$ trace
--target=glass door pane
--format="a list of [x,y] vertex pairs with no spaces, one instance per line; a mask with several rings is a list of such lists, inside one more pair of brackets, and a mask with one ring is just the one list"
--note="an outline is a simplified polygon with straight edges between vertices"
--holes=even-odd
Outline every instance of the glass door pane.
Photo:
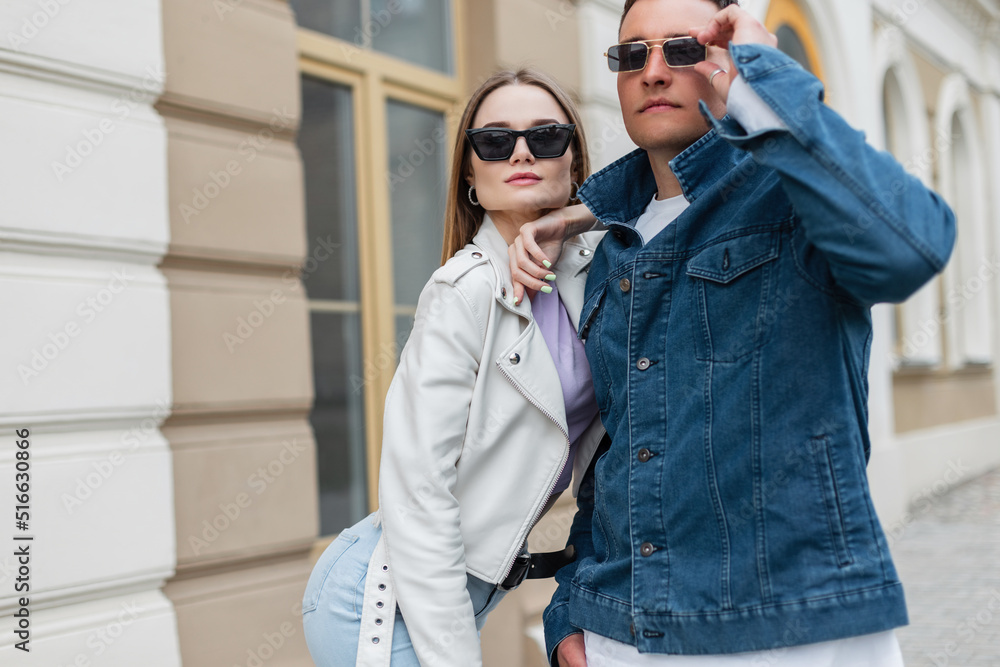
[[305,169],[308,254],[301,273],[310,302],[315,392],[315,401],[310,417],[317,443],[322,535],[335,533],[367,514],[367,499],[363,388],[364,382],[359,290],[357,192],[352,91],[347,87],[304,76],[302,80],[302,120],[297,141]]
[[371,48],[412,63],[448,74],[454,74],[451,5],[450,0],[290,0],[298,25],[350,42],[358,48]]
[[364,46],[361,34],[362,0],[290,0],[290,4],[296,17],[296,21],[299,26],[327,34],[348,41],[357,42],[358,46]]
[[372,44],[375,49],[413,63],[449,74],[453,73],[453,59],[451,45],[451,21],[449,0],[370,0],[371,20],[364,29],[371,34]]
[[421,290],[435,269],[440,265],[447,182],[448,149],[444,114],[394,100],[387,102],[388,141],[391,200],[393,267],[397,339],[400,350],[412,323],[412,314]]

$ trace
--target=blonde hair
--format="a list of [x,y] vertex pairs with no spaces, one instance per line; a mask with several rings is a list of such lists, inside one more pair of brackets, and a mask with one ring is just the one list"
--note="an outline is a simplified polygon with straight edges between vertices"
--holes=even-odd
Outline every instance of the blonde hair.
[[500,71],[488,78],[471,96],[459,122],[450,172],[441,263],[443,264],[459,250],[471,241],[482,223],[485,212],[481,207],[473,206],[467,194],[468,186],[465,178],[471,167],[471,148],[465,136],[465,130],[470,129],[473,120],[483,100],[494,91],[507,85],[534,85],[550,93],[556,100],[571,123],[577,125],[572,142],[573,158],[571,169],[572,180],[581,185],[590,173],[590,165],[582,123],[582,119],[574,102],[552,77],[531,68],[521,68],[516,71]]

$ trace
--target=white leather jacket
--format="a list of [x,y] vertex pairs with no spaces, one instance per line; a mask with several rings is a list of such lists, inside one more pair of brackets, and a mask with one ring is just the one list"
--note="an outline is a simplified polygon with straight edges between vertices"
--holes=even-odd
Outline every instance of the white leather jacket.
[[[465,574],[491,582],[502,582],[538,519],[568,458],[567,422],[559,376],[541,332],[532,317],[529,298],[514,307],[506,243],[487,215],[474,240],[435,272],[421,293],[412,330],[386,398],[379,495],[386,566],[378,565],[381,582],[389,580],[413,645],[421,664],[481,665],[481,651]],[[582,308],[586,271],[602,233],[587,233],[568,241],[555,268],[557,288],[575,328]],[[573,494],[604,432],[598,415],[581,437],[574,466]]]

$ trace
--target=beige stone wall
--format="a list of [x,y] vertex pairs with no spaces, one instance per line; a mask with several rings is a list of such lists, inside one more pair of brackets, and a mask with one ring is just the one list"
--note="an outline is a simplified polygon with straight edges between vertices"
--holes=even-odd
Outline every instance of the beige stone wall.
[[302,168],[294,138],[300,107],[294,17],[285,2],[254,0],[226,3],[172,0],[163,6],[166,88],[157,106],[168,129],[168,169],[171,245],[161,267],[169,283],[174,410],[162,429],[173,451],[178,573],[164,588],[175,607],[184,667],[254,664],[251,655],[270,665],[311,665],[301,631],[300,600],[310,568],[308,555],[317,531],[315,448],[307,417],[313,399],[308,309],[295,269],[306,253]]

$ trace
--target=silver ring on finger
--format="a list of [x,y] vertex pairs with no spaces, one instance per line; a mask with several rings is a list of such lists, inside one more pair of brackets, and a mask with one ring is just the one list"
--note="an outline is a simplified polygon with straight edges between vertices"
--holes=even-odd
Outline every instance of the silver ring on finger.
[[721,73],[723,74],[727,74],[728,73],[725,69],[719,68],[718,67],[709,77],[709,82],[712,86],[714,79],[715,76]]

